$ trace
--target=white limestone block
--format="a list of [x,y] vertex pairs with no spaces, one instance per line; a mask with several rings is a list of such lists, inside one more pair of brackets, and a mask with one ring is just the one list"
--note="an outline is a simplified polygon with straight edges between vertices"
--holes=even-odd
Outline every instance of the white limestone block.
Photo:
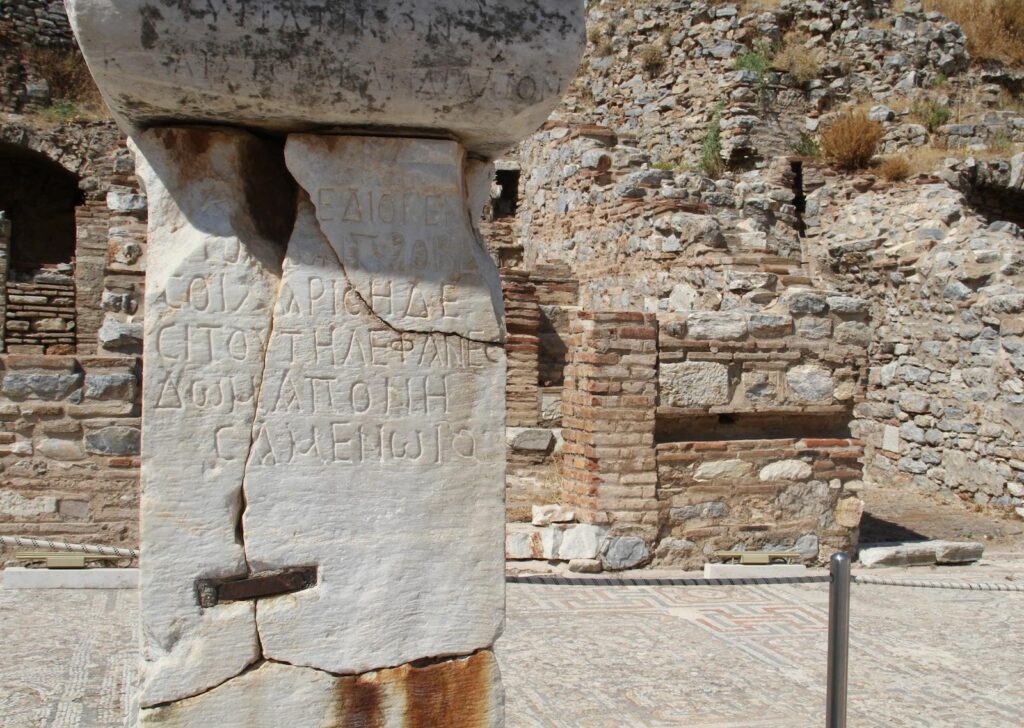
[[695,469],[693,479],[698,482],[705,482],[722,479],[733,480],[739,479],[749,476],[753,470],[753,463],[739,459],[727,459],[702,462]]
[[929,541],[888,544],[879,544],[861,548],[858,555],[861,565],[867,568],[873,568],[891,566],[916,566],[937,564],[956,564],[969,563],[980,559],[984,551],[984,545],[978,542],[957,542],[934,540]]
[[192,696],[232,678],[260,656],[253,604],[242,602],[205,610],[197,604],[196,579],[246,574],[247,565],[238,532],[244,470],[262,375],[272,302],[276,296],[281,250],[279,245],[290,224],[291,195],[287,185],[282,199],[248,175],[263,174],[268,180],[287,178],[271,146],[242,131],[165,129],[136,136],[138,170],[148,192],[150,261],[147,273],[143,403],[141,583],[141,705],[147,706]]
[[900,431],[898,427],[890,425],[885,425],[883,430],[882,449],[892,453],[899,453],[901,442]]
[[135,129],[168,122],[221,123],[286,131],[379,126],[408,129],[410,137],[440,132],[453,133],[468,149],[491,158],[540,127],[568,87],[585,45],[583,0],[506,0],[500,3],[481,3],[474,0],[378,0],[372,4],[255,1],[153,4],[140,0],[69,0],[67,7],[73,30],[106,101],[123,122]]
[[563,533],[559,528],[549,526],[540,530],[541,550],[541,555],[542,559],[555,560],[559,558],[559,550],[561,545]]
[[530,560],[542,558],[541,530],[529,524],[519,523],[511,523],[506,525],[505,552],[506,558],[512,560]]
[[[494,264],[481,251],[461,197],[461,150],[449,141],[336,138],[324,148],[322,139],[294,137],[288,140],[287,161],[303,189],[285,262],[245,481],[244,541],[249,564],[255,571],[314,564],[320,571],[315,588],[258,602],[257,623],[265,657],[337,673],[355,673],[443,654],[467,654],[494,644],[504,619],[504,350],[491,342],[499,336],[500,290]],[[362,195],[360,219],[352,219],[347,189]],[[395,213],[380,218],[381,199],[393,194]],[[424,308],[411,312],[408,300],[423,300]]]
[[558,504],[545,504],[543,505],[533,505],[531,509],[532,517],[532,524],[536,526],[545,526],[555,523],[572,523],[575,519],[575,512],[566,506]]
[[800,460],[784,460],[771,463],[763,467],[759,473],[759,479],[764,482],[781,480],[790,481],[801,481],[809,479],[814,471],[810,464]]
[[562,560],[589,559],[594,559],[598,558],[603,540],[607,530],[606,528],[589,524],[576,524],[563,531],[558,551],[558,558]]

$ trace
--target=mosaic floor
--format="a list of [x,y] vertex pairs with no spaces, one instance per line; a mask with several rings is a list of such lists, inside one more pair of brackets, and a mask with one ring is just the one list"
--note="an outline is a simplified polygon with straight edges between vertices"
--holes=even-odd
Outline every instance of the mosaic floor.
[[[827,584],[720,588],[509,586],[507,629],[498,649],[506,689],[508,728],[797,728],[823,725],[827,609]],[[854,586],[849,727],[1007,728],[1024,726],[1024,619],[1024,595]],[[124,725],[133,680],[135,593],[126,591],[16,591],[0,589],[0,725],[6,728],[104,728]],[[992,580],[991,573],[972,576]]]

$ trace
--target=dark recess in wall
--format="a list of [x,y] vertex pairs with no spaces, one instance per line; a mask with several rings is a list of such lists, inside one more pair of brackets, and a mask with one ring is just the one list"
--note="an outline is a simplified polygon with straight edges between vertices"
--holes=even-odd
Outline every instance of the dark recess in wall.
[[70,262],[74,257],[76,240],[75,207],[83,203],[83,196],[75,175],[38,152],[12,145],[0,144],[0,177],[4,182],[0,189],[0,208],[11,222],[10,269],[18,271],[29,271],[45,265]]

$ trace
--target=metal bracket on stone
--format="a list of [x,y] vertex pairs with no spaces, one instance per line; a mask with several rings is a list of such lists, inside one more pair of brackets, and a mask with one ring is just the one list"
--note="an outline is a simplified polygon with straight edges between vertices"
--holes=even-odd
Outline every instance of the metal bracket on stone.
[[249,575],[250,576],[208,579],[197,579],[196,586],[198,603],[205,608],[213,607],[220,603],[272,597],[308,589],[317,583],[317,567],[296,567],[286,569]]

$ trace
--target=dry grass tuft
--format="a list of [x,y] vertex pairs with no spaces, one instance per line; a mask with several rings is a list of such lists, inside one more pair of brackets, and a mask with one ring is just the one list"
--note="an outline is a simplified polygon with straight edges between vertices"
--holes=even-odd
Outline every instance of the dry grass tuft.
[[920,98],[913,102],[909,110],[911,119],[925,126],[929,133],[934,133],[942,126],[948,123],[953,115],[952,110],[931,98]]
[[899,182],[908,179],[914,172],[911,162],[905,155],[895,155],[884,158],[879,165],[877,171],[880,176],[891,182]]
[[26,55],[26,61],[32,70],[46,80],[50,88],[51,98],[56,102],[68,102],[95,110],[103,109],[102,99],[82,56],[76,49],[68,49],[36,47],[30,49]]
[[797,31],[790,31],[784,38],[782,47],[774,57],[772,64],[774,68],[788,72],[799,84],[805,84],[819,76],[821,71],[822,62],[820,50],[807,46],[811,36]]
[[637,49],[637,56],[643,69],[651,76],[656,76],[664,70],[666,63],[665,52],[658,46],[653,44],[641,46]]
[[599,57],[605,57],[611,55],[614,51],[614,47],[613,38],[610,29],[604,26],[591,26],[588,30],[588,39],[594,48],[594,54]]
[[855,109],[838,116],[820,135],[820,144],[823,155],[835,168],[844,171],[854,171],[865,168],[876,152],[878,144],[884,135],[882,124],[871,120],[863,109]]
[[1014,66],[1024,66],[1024,0],[924,0],[925,9],[940,12],[961,26],[968,38],[968,49],[974,61],[995,61]]

